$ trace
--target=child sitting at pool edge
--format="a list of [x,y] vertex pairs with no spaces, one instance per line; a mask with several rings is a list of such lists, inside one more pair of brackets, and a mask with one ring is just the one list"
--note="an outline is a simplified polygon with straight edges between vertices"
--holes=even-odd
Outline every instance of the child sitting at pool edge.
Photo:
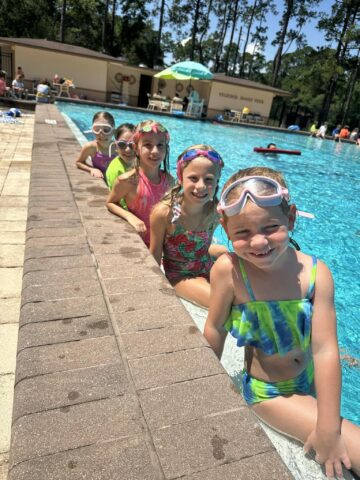
[[[86,143],[82,148],[79,155],[75,161],[77,168],[85,171],[97,178],[104,178],[106,170],[111,161],[116,155],[116,151],[111,151],[112,139],[115,125],[115,121],[113,117],[109,112],[101,111],[95,114],[92,121],[92,132],[95,136],[95,140]],[[91,159],[92,165],[86,164],[89,158]]]
[[106,182],[108,186],[109,190],[111,190],[117,177],[134,167],[135,157],[135,153],[133,147],[134,144],[132,140],[133,133],[135,129],[134,125],[130,123],[124,123],[117,128],[115,134],[115,146],[118,156],[113,159],[108,166],[105,173]]
[[[166,128],[158,122],[150,119],[137,124],[133,138],[136,157],[135,167],[117,178],[109,195],[106,204],[109,211],[128,221],[141,236],[148,247],[150,244],[150,213],[153,207],[174,183],[172,176],[168,173],[169,167],[168,161],[169,155],[169,134]],[[128,211],[121,207],[118,203],[124,198]],[[163,170],[159,167],[163,164]]]
[[[291,203],[287,187],[281,174],[269,168],[257,167],[238,171],[224,185],[219,205],[222,216],[221,222],[233,246],[234,253],[223,255],[216,262],[211,272],[211,301],[204,334],[217,356],[221,357],[227,331],[236,338],[238,346],[245,346],[245,367],[242,380],[242,393],[249,406],[263,421],[279,431],[304,443],[304,451],[315,450],[317,462],[325,465],[326,476],[342,476],[342,464],[360,474],[360,428],[340,417],[341,374],[337,341],[333,281],[330,271],[324,263],[289,246],[289,232],[293,231],[297,208]],[[316,397],[312,396],[315,385]]]
[[226,248],[219,245],[211,245],[213,234],[219,222],[219,216],[216,210],[218,201],[216,195],[222,168],[224,164],[220,155],[211,146],[200,144],[189,147],[177,159],[177,174],[178,182],[153,209],[150,219],[151,236],[150,243],[150,251],[160,266],[162,259],[165,274],[179,296],[208,308],[210,300],[210,285],[209,280],[210,272],[213,262],[210,255],[216,256],[226,251]]

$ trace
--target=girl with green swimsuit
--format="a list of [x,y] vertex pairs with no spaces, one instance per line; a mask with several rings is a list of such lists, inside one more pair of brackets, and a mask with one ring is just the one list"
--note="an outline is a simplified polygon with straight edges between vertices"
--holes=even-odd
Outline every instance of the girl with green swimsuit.
[[[242,378],[242,393],[249,406],[263,421],[277,430],[304,443],[304,451],[315,450],[317,462],[324,464],[327,477],[342,476],[342,465],[360,475],[360,428],[340,417],[341,373],[336,331],[336,316],[334,304],[334,287],[331,273],[325,263],[299,251],[299,246],[288,236],[294,227],[297,212],[295,204],[291,204],[288,189],[281,174],[269,168],[259,167],[241,170],[232,176],[225,185],[219,203],[220,221],[233,245],[234,253],[220,256],[211,271],[211,299],[204,334],[217,356],[221,357],[227,332],[237,339],[237,346],[245,346],[245,367]],[[295,244],[295,250],[289,243]]]

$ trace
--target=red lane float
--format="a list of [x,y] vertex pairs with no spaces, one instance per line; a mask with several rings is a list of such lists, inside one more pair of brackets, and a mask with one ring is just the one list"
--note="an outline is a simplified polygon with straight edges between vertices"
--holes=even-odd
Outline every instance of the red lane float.
[[259,153],[265,153],[282,154],[297,155],[301,155],[301,151],[297,150],[290,150],[266,148],[258,147],[254,147],[253,151]]

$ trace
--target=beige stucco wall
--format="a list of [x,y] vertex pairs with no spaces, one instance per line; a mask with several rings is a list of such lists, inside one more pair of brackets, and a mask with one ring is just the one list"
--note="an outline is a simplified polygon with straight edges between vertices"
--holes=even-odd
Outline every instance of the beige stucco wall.
[[208,106],[208,116],[212,116],[219,113],[223,113],[224,109],[236,110],[241,111],[246,105],[252,113],[258,113],[267,118],[269,115],[273,99],[275,95],[271,92],[243,87],[243,86],[234,85],[213,81]]
[[149,71],[148,69],[142,69],[135,67],[130,67],[126,65],[113,63],[110,62],[108,65],[107,86],[107,92],[115,92],[119,91],[120,87],[119,83],[115,77],[117,73],[121,74],[122,76],[129,77],[130,81],[123,82],[123,95],[128,97],[128,104],[135,106],[137,105],[137,100],[139,92],[140,79],[141,75],[153,76],[153,71]]
[[19,46],[14,46],[15,60],[15,67],[21,65],[26,75],[26,79],[39,80],[44,77],[52,79],[56,73],[61,77],[69,78],[73,80],[78,90],[84,89],[102,92],[106,92],[107,78],[107,61],[103,61],[74,55],[53,52],[44,50]]

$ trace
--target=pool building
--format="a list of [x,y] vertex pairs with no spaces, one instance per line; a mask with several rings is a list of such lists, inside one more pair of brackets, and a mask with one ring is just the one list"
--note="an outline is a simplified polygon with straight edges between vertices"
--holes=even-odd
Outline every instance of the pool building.
[[[43,77],[52,80],[55,74],[73,81],[76,87],[73,91],[78,97],[101,102],[124,103],[132,107],[148,108],[148,96],[161,90],[163,96],[172,99],[176,92],[181,98],[188,94],[189,81],[168,80],[153,78],[158,71],[142,66],[134,66],[127,64],[124,60],[82,47],[40,39],[0,37],[0,68],[7,72],[8,86],[15,77],[16,66],[21,66],[25,74],[24,84],[31,94],[37,84]],[[266,123],[269,116],[273,100],[276,96],[287,97],[291,95],[289,92],[248,80],[223,75],[216,73],[211,81],[191,80],[191,84],[197,91],[204,104],[204,114],[209,118],[228,113],[230,119],[237,121],[241,119],[240,114],[246,107],[254,117],[248,117],[255,123]]]

